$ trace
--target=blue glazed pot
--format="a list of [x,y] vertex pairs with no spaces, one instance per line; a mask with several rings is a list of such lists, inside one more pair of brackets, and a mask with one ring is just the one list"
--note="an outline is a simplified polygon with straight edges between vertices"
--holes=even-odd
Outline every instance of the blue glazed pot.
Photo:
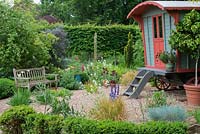
[[81,82],[81,75],[79,74],[75,74],[77,75],[74,75],[75,80],[79,82]]

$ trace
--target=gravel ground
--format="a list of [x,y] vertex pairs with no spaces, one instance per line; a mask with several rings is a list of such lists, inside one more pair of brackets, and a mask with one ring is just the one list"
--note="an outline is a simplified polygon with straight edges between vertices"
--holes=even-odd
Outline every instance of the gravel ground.
[[[84,90],[79,90],[73,91],[73,94],[70,100],[70,105],[74,107],[75,110],[83,113],[87,113],[91,110],[90,109],[94,107],[99,98],[104,97],[109,97],[110,89],[111,88],[100,87],[97,93],[92,94],[88,93]],[[126,96],[121,96],[125,104],[127,115],[127,121],[136,122],[140,122],[144,120],[143,112],[144,108],[148,101],[148,96],[149,98],[154,90],[155,92],[157,88],[151,87],[147,85],[140,95],[139,99],[131,99]],[[170,103],[180,105],[184,107],[188,110],[190,110],[194,108],[187,105],[186,97],[185,94],[184,90],[171,90],[166,92],[168,97],[168,100]],[[8,103],[9,99],[3,99],[1,100],[0,101],[0,114],[10,107],[7,103]],[[37,103],[32,103],[31,106],[33,106],[36,111],[40,112],[44,112],[45,108],[45,106],[44,105],[40,105]],[[120,86],[120,94],[121,94],[125,91],[126,87],[124,86]]]

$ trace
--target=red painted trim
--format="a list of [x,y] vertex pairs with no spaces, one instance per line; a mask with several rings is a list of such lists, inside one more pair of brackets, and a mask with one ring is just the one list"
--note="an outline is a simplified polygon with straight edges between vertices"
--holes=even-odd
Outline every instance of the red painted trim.
[[143,19],[141,23],[142,37],[144,50],[144,61],[145,65],[147,65],[147,61],[146,48],[145,38],[144,33],[144,24]]
[[136,20],[139,24],[140,29],[142,30],[142,25],[144,25],[143,22],[143,20],[141,16],[134,16],[134,20]]
[[127,17],[127,18],[131,18],[135,16],[135,15],[139,15],[143,14],[143,12],[147,9],[149,8],[147,7],[154,6],[162,10],[191,10],[193,9],[200,10],[200,6],[199,8],[197,4],[197,7],[162,7],[164,6],[160,4],[155,1],[146,1],[144,2],[143,2],[134,7],[129,13]]
[[163,68],[152,66],[146,66],[144,67],[150,68],[163,70],[167,70],[164,68]]
[[179,11],[167,11],[171,17],[172,16],[174,19],[174,24],[176,25],[179,21]]
[[[163,25],[164,27],[163,23],[162,14],[158,14],[153,16],[152,17],[152,31],[153,37],[152,35],[153,39],[153,46],[151,47],[154,47],[154,55],[153,53],[154,57],[154,65],[155,63],[154,67],[160,69],[165,69],[165,63],[164,65],[161,61],[157,62],[156,63],[157,58],[155,54],[155,53],[160,52],[165,50],[164,45],[164,29]],[[159,21],[159,17],[161,17],[162,21],[162,33],[163,31],[162,36],[161,38],[160,34]],[[156,30],[155,32],[154,29],[154,17],[156,20]],[[155,47],[159,41],[159,45],[162,41],[162,46],[156,47]],[[157,36],[155,39],[154,35],[156,31],[157,34]]]
[[141,15],[144,11],[144,10],[150,6],[155,6],[161,9],[162,10],[164,10],[164,7],[161,5],[155,2],[151,1],[145,1],[147,2],[143,2],[134,7],[130,12],[127,17],[127,18],[131,18],[135,15]]
[[145,65],[147,65],[147,61],[146,56],[147,58],[146,51],[146,46],[144,32],[144,24],[143,20],[141,16],[134,16],[134,18],[139,24],[140,29],[142,32],[142,38],[144,50],[144,61]]
[[[175,72],[195,72],[195,69],[180,69],[180,68]],[[199,67],[198,72],[200,72],[200,68]]]

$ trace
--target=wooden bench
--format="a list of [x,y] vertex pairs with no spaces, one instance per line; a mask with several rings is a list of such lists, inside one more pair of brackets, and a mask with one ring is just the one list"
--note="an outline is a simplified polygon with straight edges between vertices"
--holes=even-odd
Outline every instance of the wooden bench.
[[[45,67],[42,67],[40,68],[21,69],[15,69],[14,67],[13,72],[16,86],[19,87],[25,87],[29,89],[29,90],[33,87],[39,84],[50,84],[51,87],[51,83],[55,83],[56,89],[57,87],[57,83],[58,81],[57,74],[45,74]],[[47,79],[47,77],[50,77],[54,79],[51,80]]]

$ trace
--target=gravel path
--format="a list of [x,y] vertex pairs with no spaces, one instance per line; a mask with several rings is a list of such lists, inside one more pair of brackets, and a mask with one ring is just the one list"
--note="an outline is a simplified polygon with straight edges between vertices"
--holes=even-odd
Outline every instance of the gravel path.
[[[109,97],[110,89],[111,88],[100,87],[97,93],[92,94],[88,93],[84,90],[79,90],[73,91],[73,95],[71,97],[70,101],[70,105],[74,107],[75,110],[83,113],[87,113],[91,110],[90,109],[94,107],[99,98],[104,97]],[[147,85],[140,95],[139,99],[130,99],[126,96],[121,96],[125,104],[127,115],[127,120],[130,121],[138,122],[143,121],[143,114],[142,114],[145,106],[148,101],[148,96],[150,97],[153,91],[157,90],[156,89]],[[173,91],[167,91],[168,99],[170,102],[171,103],[180,105],[188,109],[188,110],[193,109],[192,107],[188,107],[186,101],[184,90],[175,90]],[[7,103],[10,100],[8,99],[2,99],[4,100],[0,100],[0,114],[4,111],[10,107]],[[40,105],[36,103],[31,103],[31,107],[32,105],[36,111],[40,112],[44,112],[45,107],[43,106],[45,105]],[[125,91],[126,87],[124,86],[120,86],[120,94],[121,94]]]

